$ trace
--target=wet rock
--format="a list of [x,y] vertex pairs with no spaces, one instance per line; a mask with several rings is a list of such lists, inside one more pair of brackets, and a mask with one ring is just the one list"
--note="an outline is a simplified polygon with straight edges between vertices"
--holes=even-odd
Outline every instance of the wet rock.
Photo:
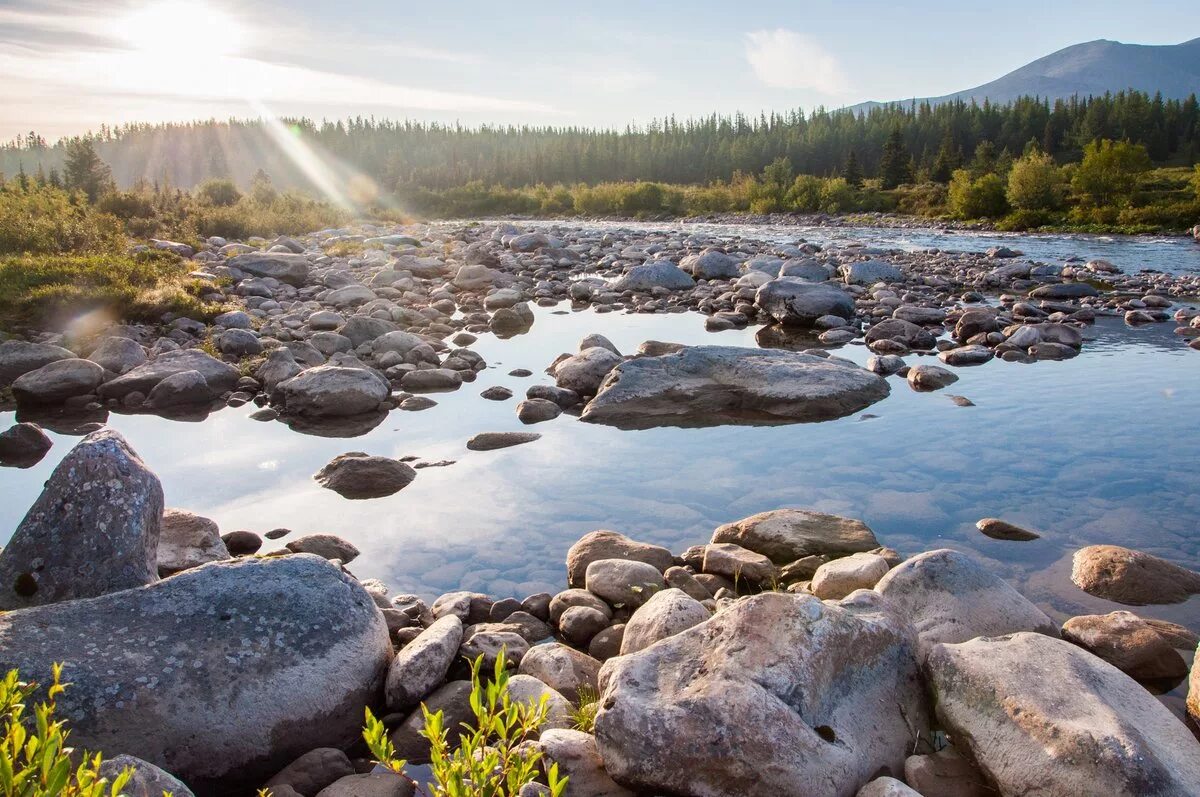
[[581,420],[633,428],[663,425],[700,426],[737,423],[775,423],[826,420],[854,413],[887,396],[890,390],[885,380],[845,360],[774,349],[754,349],[719,346],[696,346],[658,357],[641,357],[618,364],[605,379],[594,399],[585,407]]
[[532,442],[540,439],[541,435],[537,433],[527,432],[484,432],[475,435],[467,443],[467,449],[474,451],[490,451],[514,446]]
[[0,433],[0,465],[25,468],[37,464],[51,448],[53,444],[50,438],[35,423],[19,422]]
[[303,286],[308,279],[309,263],[305,255],[294,253],[255,252],[236,255],[228,260],[228,265],[253,276],[276,279],[280,282],[299,287]]
[[755,296],[755,303],[762,312],[784,325],[810,327],[822,316],[832,315],[847,319],[853,318],[855,310],[853,299],[838,287],[827,283],[811,283],[799,278],[783,277],[769,281],[758,289]]
[[1063,638],[1080,646],[1134,678],[1145,681],[1160,679],[1178,681],[1188,675],[1188,665],[1168,639],[1164,638],[1152,624],[1132,613],[1125,611],[1118,611],[1103,615],[1090,615],[1073,617],[1065,622],[1062,630]]
[[385,457],[367,455],[362,452],[350,452],[336,457],[314,475],[314,479],[323,486],[349,499],[368,499],[392,495],[410,484],[416,478],[416,471],[406,463]]
[[557,765],[559,776],[569,778],[564,797],[634,797],[634,793],[616,784],[606,771],[594,737],[590,734],[578,730],[566,729],[549,729],[542,733],[537,743],[544,757],[545,766]]
[[840,599],[859,589],[871,589],[889,571],[888,563],[883,557],[870,553],[856,553],[819,565],[812,578],[811,591],[823,600]]
[[375,372],[361,368],[326,365],[309,369],[292,378],[278,384],[277,389],[287,412],[320,417],[333,417],[354,416],[372,412],[390,395],[390,385]]
[[516,408],[518,419],[524,424],[533,424],[552,420],[562,414],[562,408],[554,402],[544,399],[526,399],[518,404]]
[[289,787],[304,797],[314,797],[323,789],[341,778],[354,774],[355,770],[347,755],[341,749],[322,747],[308,751],[290,763],[268,780],[265,785],[272,790],[282,786]]
[[193,792],[182,782],[166,771],[150,763],[129,755],[121,754],[104,758],[99,769],[99,775],[113,782],[126,768],[133,771],[122,792],[126,797],[161,797],[165,794],[169,794],[173,797],[194,797]]
[[981,636],[997,636],[1023,631],[1033,631],[1054,636],[1058,635],[1058,628],[1044,613],[1006,582],[963,553],[947,549],[940,549],[919,554],[894,567],[876,585],[875,590],[916,628],[923,651],[934,643],[955,643]]
[[75,352],[55,345],[31,343],[23,341],[7,340],[0,343],[0,387],[7,387],[16,379],[24,374],[37,370],[53,362],[76,358]]
[[661,640],[665,639],[706,621],[711,616],[708,610],[697,600],[678,589],[671,588],[657,592],[635,611],[626,624],[619,653],[625,655],[639,651]]
[[572,703],[579,703],[581,689],[595,690],[601,663],[589,655],[562,644],[554,643],[543,645],[535,645],[522,657],[518,672],[537,678],[561,694]]
[[1075,585],[1092,595],[1128,605],[1165,604],[1184,602],[1191,595],[1200,593],[1200,574],[1149,554],[1113,545],[1095,545],[1082,548],[1074,554],[1071,578]]
[[1022,528],[1006,521],[996,518],[983,518],[976,523],[977,529],[986,536],[994,539],[1014,541],[1029,541],[1041,538],[1039,534]]
[[233,390],[241,374],[237,369],[197,349],[182,349],[163,353],[148,362],[102,385],[98,393],[105,398],[122,399],[131,393],[137,392],[148,396],[159,383],[169,376],[194,370],[200,373],[211,390],[215,393]]
[[359,555],[358,549],[347,541],[334,535],[326,534],[312,534],[297,538],[287,543],[286,548],[295,553],[306,553],[313,554],[328,560],[338,560],[344,564],[348,564]]
[[72,743],[80,748],[115,753],[122,750],[166,769],[202,792],[219,785],[251,787],[313,747],[346,745],[360,737],[363,706],[374,703],[392,654],[385,624],[369,595],[353,579],[313,556],[288,557],[206,565],[145,587],[7,614],[0,630],[0,665],[43,683],[49,681],[52,662],[65,662],[63,680],[73,684],[57,701],[60,715],[70,723]]
[[931,391],[943,388],[958,381],[959,377],[952,372],[939,366],[925,365],[917,365],[909,368],[907,380],[914,390],[923,391]]
[[167,508],[163,513],[157,552],[157,564],[159,576],[164,577],[211,562],[227,560],[231,557],[220,535],[217,524],[209,519],[181,509]]
[[566,561],[568,584],[572,587],[584,587],[587,567],[593,562],[604,559],[626,559],[650,564],[660,572],[665,572],[673,563],[673,555],[669,550],[660,546],[635,541],[618,532],[607,530],[598,530],[587,533],[569,548]]
[[994,357],[994,352],[986,346],[973,344],[946,350],[938,353],[938,359],[951,366],[960,367],[978,365],[988,362]]
[[1003,794],[1103,794],[1107,795],[1192,794],[1200,782],[1200,746],[1189,730],[1146,690],[1116,668],[1070,643],[1039,634],[1020,633],[1009,636],[977,639],[959,644],[934,646],[925,666],[940,720],[956,741],[962,743]]
[[747,793],[748,782],[756,794],[848,795],[880,771],[899,772],[915,735],[927,728],[924,699],[908,631],[902,620],[883,610],[874,596],[827,605],[812,596],[766,593],[739,601],[704,623],[633,654],[608,661],[601,673],[602,698],[595,724],[597,742],[606,769],[618,782],[640,791],[711,796]]
[[480,396],[485,399],[495,401],[503,401],[512,398],[513,394],[512,390],[502,386],[493,386],[481,391]]
[[57,404],[73,397],[91,393],[103,382],[104,370],[100,365],[88,360],[74,358],[55,361],[20,376],[14,380],[11,386],[13,395],[17,402],[24,405]]
[[43,490],[0,555],[0,609],[8,610],[91,597],[150,584],[158,579],[157,554],[163,503],[162,486],[118,433],[104,428],[87,436],[69,452],[52,473]]
[[463,640],[463,627],[461,619],[454,615],[446,615],[437,620],[398,653],[388,671],[385,688],[387,707],[392,710],[403,710],[415,706],[445,680],[447,674],[456,657]]
[[858,520],[814,511],[798,509],[781,509],[761,513],[718,527],[711,538],[713,543],[733,543],[768,557],[777,564],[783,565],[814,554],[826,554],[837,556],[870,551],[880,546],[870,527]]

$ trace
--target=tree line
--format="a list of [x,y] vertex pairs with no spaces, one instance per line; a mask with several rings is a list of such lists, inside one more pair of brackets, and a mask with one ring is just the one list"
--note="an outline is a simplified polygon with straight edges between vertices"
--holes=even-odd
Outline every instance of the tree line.
[[[1032,97],[1002,105],[989,103],[895,104],[858,112],[849,109],[706,117],[679,121],[673,117],[622,129],[538,126],[465,126],[365,118],[317,122],[307,119],[285,120],[282,134],[296,137],[320,156],[325,168],[344,181],[356,173],[370,175],[383,191],[444,190],[473,183],[512,188],[537,185],[643,181],[699,186],[759,173],[775,161],[785,158],[797,173],[826,177],[845,175],[881,179],[884,189],[908,182],[947,183],[985,141],[1001,156],[1019,158],[1031,141],[1059,163],[1081,160],[1085,146],[1101,138],[1143,145],[1153,164],[1191,165],[1200,159],[1200,107],[1194,94],[1183,101],[1130,91],[1102,96],[1051,101]],[[244,187],[262,169],[280,188],[318,188],[277,143],[281,128],[259,120],[208,121],[187,123],[129,124],[51,143],[33,130],[0,147],[0,173],[62,182],[72,142],[89,141],[120,187],[143,181],[188,188],[212,179],[231,179]]]

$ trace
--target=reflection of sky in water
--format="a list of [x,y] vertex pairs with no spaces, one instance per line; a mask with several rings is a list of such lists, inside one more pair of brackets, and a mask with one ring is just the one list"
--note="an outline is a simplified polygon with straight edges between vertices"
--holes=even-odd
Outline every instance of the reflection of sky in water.
[[[475,346],[492,367],[457,393],[435,395],[439,406],[419,413],[395,412],[367,436],[342,441],[298,434],[281,424],[249,421],[253,407],[223,410],[202,423],[180,423],[149,416],[111,416],[163,482],[169,504],[212,516],[224,530],[290,528],[297,533],[332,532],[352,540],[364,553],[351,567],[360,577],[378,576],[397,590],[430,594],[460,587],[514,596],[563,587],[565,551],[582,533],[609,527],[678,550],[706,540],[716,525],[767,509],[796,505],[864,518],[884,542],[906,553],[947,545],[977,552],[1056,614],[1116,608],[1070,587],[1062,559],[1084,543],[1111,542],[1145,550],[1200,569],[1199,499],[1194,488],[1200,353],[1188,350],[1166,324],[1131,330],[1111,318],[1091,329],[1083,355],[1070,361],[1020,365],[997,362],[958,371],[962,379],[944,391],[918,394],[893,377],[893,395],[866,411],[879,417],[787,426],[625,431],[582,423],[569,416],[532,427],[544,437],[535,443],[495,452],[467,452],[464,442],[476,432],[521,429],[514,403],[482,400],[477,393],[492,384],[507,385],[520,397],[529,384],[549,381],[541,369],[589,332],[603,331],[626,353],[647,339],[754,346],[754,329],[708,334],[696,313],[666,316],[539,312],[531,333],[503,342],[485,334]],[[333,456],[353,449],[384,455],[459,460],[449,467],[422,469],[413,484],[392,497],[351,502],[317,486],[310,477]],[[32,470],[4,470],[0,526],[14,528],[71,440],[59,436],[49,457]],[[1015,544],[986,539],[973,528],[982,516],[1001,516],[1045,533],[1042,541]],[[1187,604],[1145,611],[1200,628],[1199,598]],[[848,346],[838,353],[862,362],[869,354],[862,346]],[[967,395],[977,407],[957,407],[947,394]],[[536,376],[522,379],[505,375],[514,368],[529,368]]]
[[1126,272],[1152,269],[1175,274],[1200,274],[1200,246],[1191,237],[1013,233],[941,229],[933,227],[893,228],[808,226],[713,223],[614,222],[569,220],[565,222],[522,223],[528,226],[555,226],[599,230],[631,229],[641,231],[694,233],[726,237],[740,236],[749,239],[774,243],[792,243],[801,238],[823,245],[844,245],[854,242],[876,247],[914,251],[935,248],[950,251],[983,252],[994,246],[1005,246],[1021,251],[1028,259],[1050,263],[1060,263],[1073,256],[1089,259],[1106,259]]

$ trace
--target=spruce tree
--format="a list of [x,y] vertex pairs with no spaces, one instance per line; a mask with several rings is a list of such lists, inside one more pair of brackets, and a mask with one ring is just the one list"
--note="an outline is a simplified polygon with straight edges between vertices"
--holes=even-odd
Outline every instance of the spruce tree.
[[855,188],[861,188],[863,181],[863,174],[857,158],[856,152],[852,149],[849,154],[846,161],[841,175],[847,184]]
[[113,183],[110,167],[97,155],[91,141],[85,138],[75,138],[66,145],[65,179],[66,187],[72,190],[81,191],[87,195],[89,201],[93,202],[112,187]]
[[900,126],[896,124],[884,144],[880,165],[881,187],[886,190],[895,188],[912,180],[912,173],[911,156],[905,146]]
[[962,154],[954,139],[951,131],[947,129],[942,139],[940,146],[933,163],[930,174],[930,179],[939,183],[948,184],[952,177],[954,170],[960,167],[962,163]]

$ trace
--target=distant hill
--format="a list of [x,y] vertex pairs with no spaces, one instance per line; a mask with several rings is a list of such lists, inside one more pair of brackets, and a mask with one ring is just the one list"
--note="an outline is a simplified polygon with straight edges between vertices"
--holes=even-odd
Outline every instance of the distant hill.
[[[1200,91],[1200,37],[1177,45],[1142,45],[1100,40],[1073,45],[1036,60],[984,85],[939,97],[917,98],[916,103],[928,102],[935,105],[960,100],[969,103],[973,100],[981,104],[985,98],[994,103],[1007,103],[1024,96],[1037,96],[1053,100],[1075,96],[1101,95],[1132,88],[1151,94],[1161,91],[1164,97],[1182,99]],[[857,111],[864,111],[886,103],[866,102],[852,107]],[[907,104],[913,100],[905,99],[892,101]]]

